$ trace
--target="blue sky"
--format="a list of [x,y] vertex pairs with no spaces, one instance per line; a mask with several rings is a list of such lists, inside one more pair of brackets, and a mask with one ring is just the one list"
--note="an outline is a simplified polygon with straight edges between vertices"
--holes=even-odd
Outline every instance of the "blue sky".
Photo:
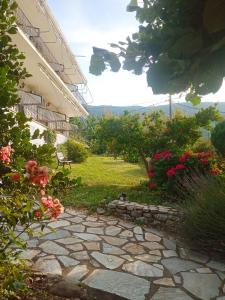
[[[133,33],[137,30],[138,26],[134,13],[130,13],[126,12],[126,7],[130,0],[66,0],[62,1],[56,0],[48,0],[48,3],[62,30],[72,50],[76,56],[80,66],[88,81],[88,85],[94,99],[93,105],[139,105],[148,106],[152,104],[165,103],[168,98],[168,95],[153,95],[151,88],[147,87],[145,75],[137,76],[127,71],[122,71],[115,73],[108,71],[104,72],[102,76],[97,77],[89,73],[89,64],[93,46],[107,48],[111,42],[117,42],[120,40],[125,40],[127,36]],[[207,101],[213,100],[220,101],[225,100],[225,89],[224,85],[220,92],[216,95],[209,95],[203,99]],[[78,57],[81,55],[86,57]],[[176,96],[173,98],[176,100]]]

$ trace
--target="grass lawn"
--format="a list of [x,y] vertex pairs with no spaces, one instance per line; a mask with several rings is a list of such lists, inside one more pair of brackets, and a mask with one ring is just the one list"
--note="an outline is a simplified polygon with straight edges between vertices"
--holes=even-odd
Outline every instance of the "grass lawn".
[[117,199],[119,195],[123,192],[127,194],[129,200],[141,203],[148,203],[152,202],[157,203],[157,200],[154,201],[151,194],[139,184],[142,181],[146,181],[146,176],[144,168],[137,164],[131,164],[119,159],[116,160],[110,157],[98,156],[90,156],[85,163],[72,165],[72,176],[75,177],[81,176],[83,185],[68,192],[67,193],[63,200],[64,205],[68,205],[80,207],[85,207],[91,210],[95,210],[102,200],[106,199],[110,200]]

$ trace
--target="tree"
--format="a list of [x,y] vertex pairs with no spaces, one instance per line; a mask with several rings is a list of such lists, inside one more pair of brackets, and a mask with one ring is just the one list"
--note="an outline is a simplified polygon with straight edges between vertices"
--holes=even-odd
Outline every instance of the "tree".
[[117,72],[121,67],[138,75],[146,72],[147,82],[155,94],[173,94],[188,91],[186,99],[197,105],[202,99],[198,96],[217,92],[221,86],[225,73],[225,0],[143,0],[143,5],[139,6],[137,0],[132,0],[127,10],[136,12],[136,17],[140,24],[138,32],[127,38],[126,42],[120,42],[110,46],[119,50],[115,53],[107,50],[94,47],[90,65],[90,72],[96,75],[100,75],[109,65],[112,71]]
[[151,159],[155,153],[170,150],[179,155],[184,151],[189,150],[198,140],[202,135],[202,128],[209,130],[211,122],[220,120],[220,115],[214,106],[200,111],[192,117],[178,114],[171,120],[167,118],[163,112],[154,112],[150,114],[145,114],[141,115],[137,114],[133,115],[126,113],[121,116],[115,116],[102,118],[100,124],[99,122],[98,134],[107,146],[108,151],[116,157],[118,156],[127,157],[136,157],[144,163],[148,175],[151,168]]

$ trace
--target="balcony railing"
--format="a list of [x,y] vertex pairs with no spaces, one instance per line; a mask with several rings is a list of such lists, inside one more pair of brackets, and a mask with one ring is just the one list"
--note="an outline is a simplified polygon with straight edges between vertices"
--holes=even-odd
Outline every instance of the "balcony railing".
[[42,55],[52,68],[65,83],[68,79],[67,76],[63,73],[64,69],[64,65],[59,63],[54,56],[50,50],[40,36],[40,29],[33,26],[32,25],[26,16],[20,8],[17,8],[16,14],[17,22],[18,25],[27,36],[36,48]]
[[44,102],[41,96],[30,93],[29,93],[22,91],[18,91],[19,97],[21,98],[20,103],[16,108],[15,106],[15,111],[19,111],[24,113],[27,117],[39,122],[52,129],[57,130],[55,131],[65,132],[73,130],[72,126],[68,123],[66,115],[58,112],[52,111],[49,109],[43,106]]
[[73,84],[66,84],[67,86],[78,101],[81,105],[86,106],[87,104],[83,96],[80,92],[78,86]]

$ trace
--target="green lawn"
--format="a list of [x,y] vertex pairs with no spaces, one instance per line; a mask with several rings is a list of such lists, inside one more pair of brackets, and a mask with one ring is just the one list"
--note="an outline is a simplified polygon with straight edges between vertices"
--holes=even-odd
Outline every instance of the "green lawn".
[[68,205],[80,207],[85,207],[93,211],[100,203],[104,199],[112,200],[117,198],[123,192],[127,194],[129,200],[143,203],[156,202],[158,201],[153,201],[152,196],[149,192],[140,185],[140,182],[146,181],[146,176],[144,168],[137,164],[131,164],[119,159],[116,160],[110,157],[96,156],[91,156],[84,163],[72,165],[72,176],[75,177],[81,176],[83,185],[68,192],[67,193],[63,200],[64,205]]

